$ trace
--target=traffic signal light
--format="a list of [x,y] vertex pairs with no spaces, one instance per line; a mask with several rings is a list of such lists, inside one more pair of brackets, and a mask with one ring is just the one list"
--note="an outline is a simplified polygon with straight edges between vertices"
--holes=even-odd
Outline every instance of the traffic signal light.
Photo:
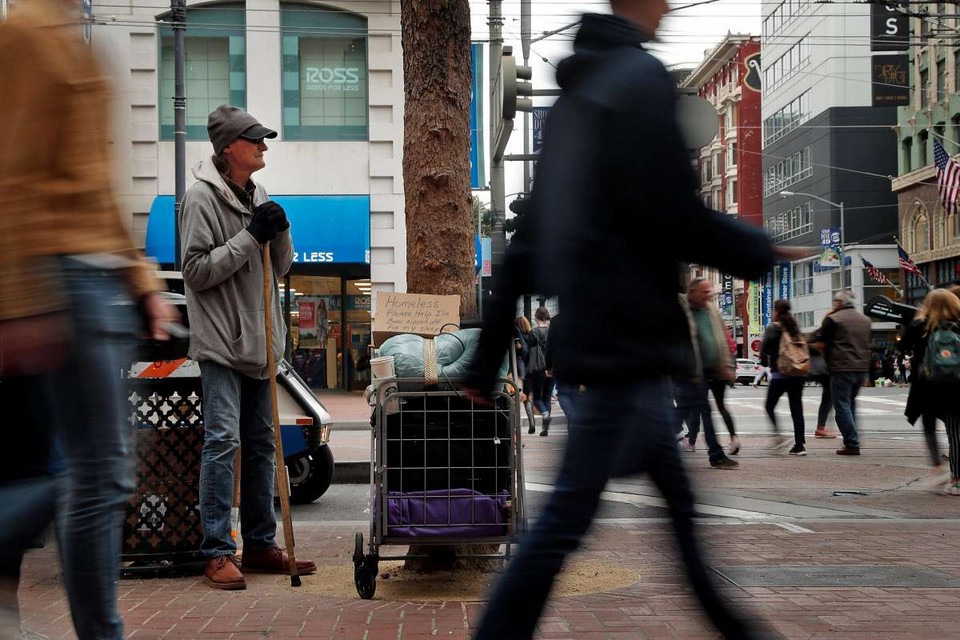
[[503,88],[502,115],[503,119],[510,120],[514,119],[517,111],[531,111],[533,107],[532,99],[533,91],[531,82],[532,76],[532,70],[530,66],[516,65],[516,60],[511,54],[504,54],[501,63],[502,84]]

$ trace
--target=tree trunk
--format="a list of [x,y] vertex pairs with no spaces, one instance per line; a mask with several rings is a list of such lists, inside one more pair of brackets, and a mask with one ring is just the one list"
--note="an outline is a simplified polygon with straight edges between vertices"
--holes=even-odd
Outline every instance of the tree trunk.
[[401,15],[405,97],[403,172],[404,176],[407,250],[407,291],[411,293],[453,294],[461,297],[460,315],[464,319],[476,318],[474,230],[469,173],[469,116],[471,68],[469,0],[401,0]]
[[[462,319],[476,319],[475,223],[469,174],[469,108],[471,93],[470,0],[401,0],[401,16],[405,96],[404,137],[404,178],[407,244],[407,292],[414,293],[459,295],[461,300],[460,313]],[[458,554],[496,551],[496,546],[470,545],[458,548],[411,545],[410,555],[430,555],[426,560],[410,558],[405,561],[405,569],[424,571],[462,566],[466,563],[453,561]]]

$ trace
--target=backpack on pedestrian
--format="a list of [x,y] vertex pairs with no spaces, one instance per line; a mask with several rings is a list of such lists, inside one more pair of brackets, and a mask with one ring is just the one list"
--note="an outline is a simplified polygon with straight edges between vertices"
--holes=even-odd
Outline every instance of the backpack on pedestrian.
[[924,357],[923,368],[924,377],[928,380],[936,382],[960,382],[960,324],[953,322],[944,322],[930,333]]
[[807,341],[801,337],[795,338],[783,329],[781,336],[778,350],[777,369],[779,373],[789,376],[801,377],[809,374],[811,367],[811,357]]

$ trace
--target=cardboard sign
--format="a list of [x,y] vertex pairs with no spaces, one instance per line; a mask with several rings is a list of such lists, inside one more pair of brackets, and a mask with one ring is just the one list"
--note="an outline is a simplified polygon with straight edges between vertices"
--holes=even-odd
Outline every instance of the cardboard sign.
[[[444,295],[410,294],[387,292],[378,292],[377,297],[376,314],[373,320],[372,332],[374,345],[379,347],[386,338],[403,333],[409,333],[429,337],[437,336],[445,324],[451,323],[459,325],[459,312],[460,300],[458,295]],[[447,332],[454,327],[448,327]]]

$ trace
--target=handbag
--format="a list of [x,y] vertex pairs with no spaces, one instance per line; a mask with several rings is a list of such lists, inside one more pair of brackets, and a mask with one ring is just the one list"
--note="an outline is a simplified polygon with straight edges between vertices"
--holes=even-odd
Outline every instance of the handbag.
[[539,331],[539,326],[530,333],[536,336],[536,344],[530,347],[526,370],[527,375],[535,375],[543,373],[547,370],[546,357],[544,345],[547,339],[544,331]]

